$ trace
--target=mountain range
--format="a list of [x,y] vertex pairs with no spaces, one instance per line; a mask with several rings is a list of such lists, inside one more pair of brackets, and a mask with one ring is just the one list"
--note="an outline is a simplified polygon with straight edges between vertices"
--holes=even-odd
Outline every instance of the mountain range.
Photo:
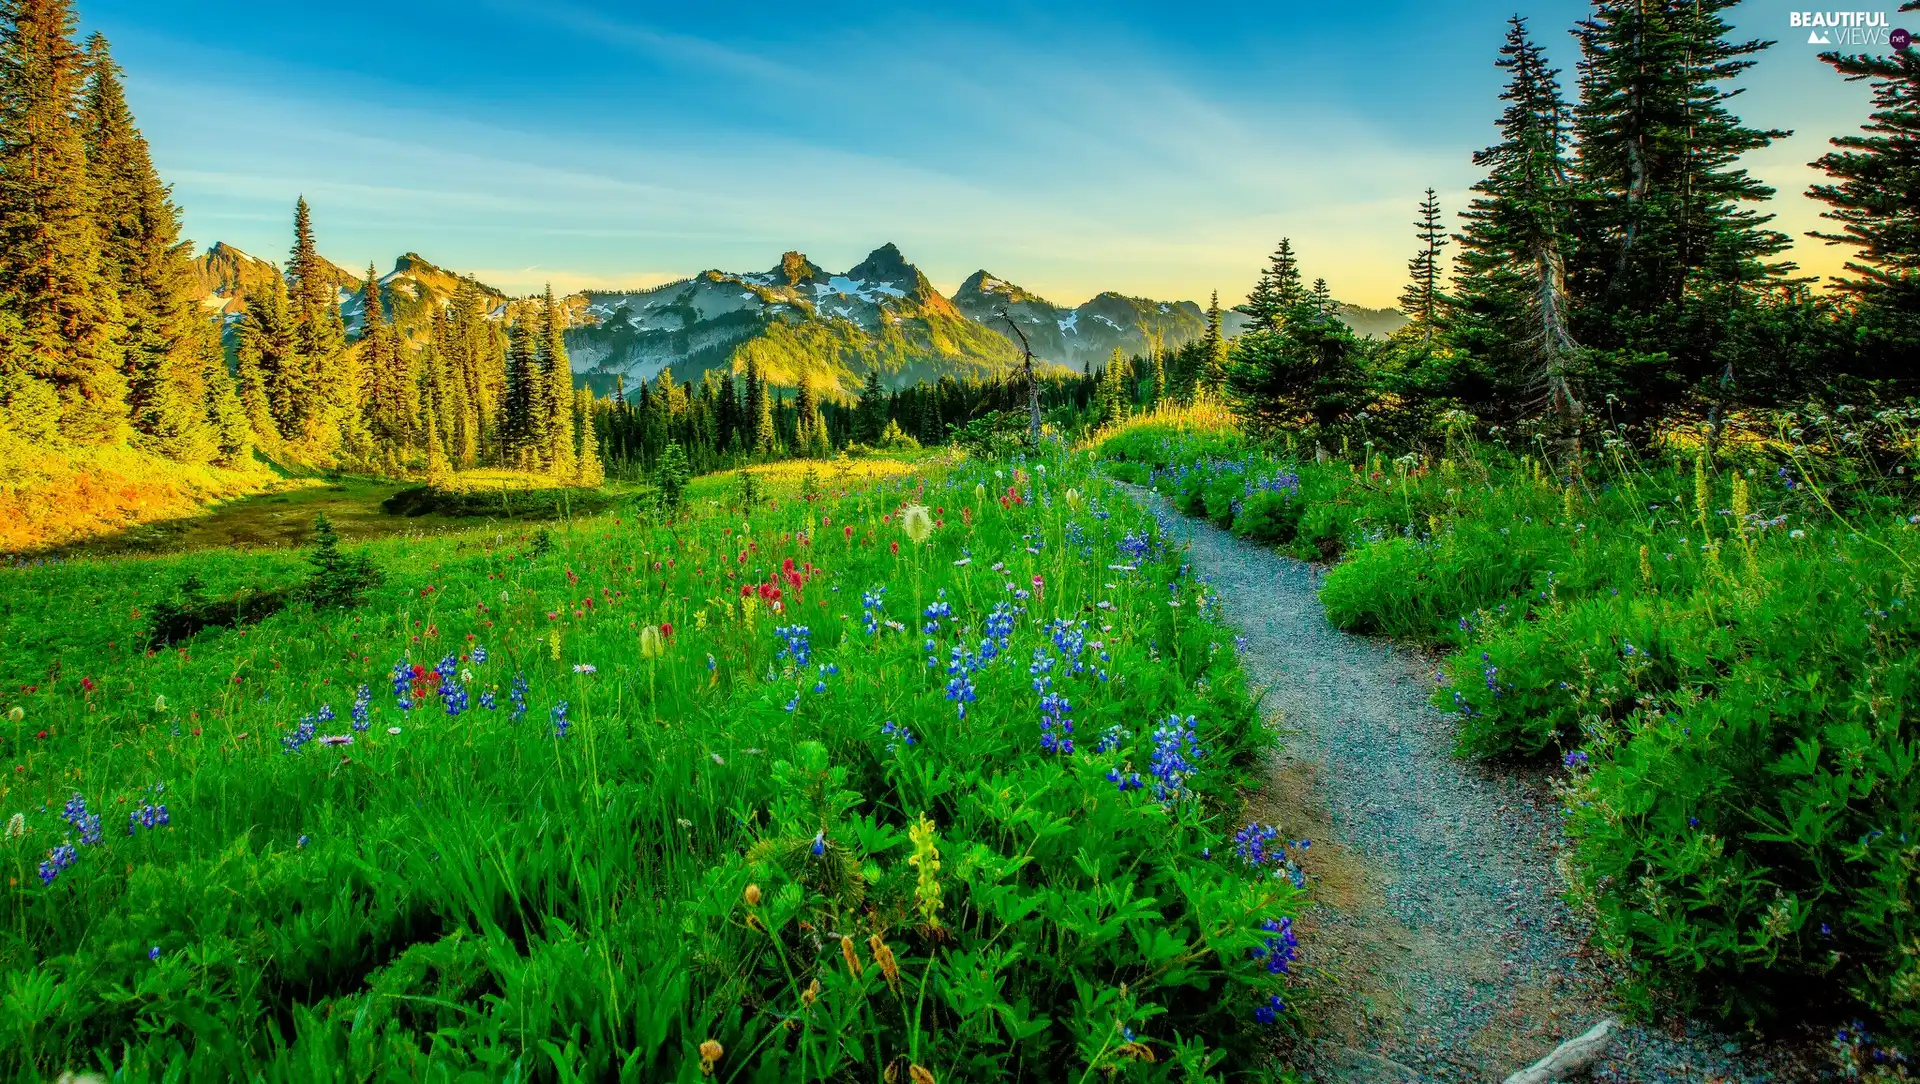
[[[686,279],[636,291],[587,291],[564,298],[567,346],[576,374],[603,390],[622,377],[630,388],[669,367],[680,380],[698,380],[705,371],[743,367],[752,359],[776,385],[794,386],[804,373],[818,390],[842,398],[857,395],[869,372],[877,370],[890,388],[950,376],[982,378],[1004,373],[1023,356],[1009,319],[1024,333],[1038,361],[1052,369],[1077,371],[1104,364],[1115,349],[1141,355],[1154,343],[1173,350],[1204,334],[1206,314],[1194,301],[1156,301],[1107,291],[1076,307],[1059,306],[983,270],[969,277],[949,299],[889,242],[843,273],[828,272],[799,252],[788,252],[768,271],[739,273],[710,270]],[[448,302],[464,278],[409,252],[379,281],[389,314],[412,342],[424,341],[433,309]],[[236,320],[249,294],[270,284],[278,266],[218,243],[193,262],[208,307]],[[1344,306],[1343,315],[1361,334],[1385,334],[1406,321],[1397,311]],[[363,277],[332,266],[346,324],[355,328],[364,310]],[[479,283],[495,316],[504,318],[514,301],[503,291]],[[1223,319],[1229,335],[1238,331],[1245,318],[1229,311]]]

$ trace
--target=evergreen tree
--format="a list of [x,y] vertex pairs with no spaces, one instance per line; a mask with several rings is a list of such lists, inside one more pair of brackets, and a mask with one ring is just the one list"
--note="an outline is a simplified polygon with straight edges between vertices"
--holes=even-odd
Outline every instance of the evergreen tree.
[[821,414],[811,386],[811,375],[803,370],[800,375],[796,398],[796,420],[797,438],[794,450],[796,455],[811,457],[823,456],[830,451],[830,441],[825,420]]
[[396,455],[415,444],[414,430],[420,415],[419,378],[403,355],[396,330],[389,325],[376,268],[369,266],[363,294],[363,312],[359,369],[364,381],[364,397],[368,428],[377,446],[388,455]]
[[282,431],[288,439],[304,439],[309,454],[332,454],[360,425],[359,379],[351,359],[346,357],[337,286],[330,265],[318,254],[308,205],[302,196],[295,208],[295,240],[288,262],[288,312],[294,352],[288,367],[300,371],[294,387],[303,400],[292,412],[301,420],[301,432]]
[[1314,311],[1323,316],[1335,316],[1337,304],[1332,297],[1329,287],[1324,278],[1317,278],[1313,284],[1308,300]]
[[85,137],[77,117],[83,78],[82,56],[72,41],[75,17],[67,0],[0,0],[0,306],[15,325],[9,349],[0,355],[8,371],[0,372],[0,386],[16,416],[28,402],[55,416],[36,420],[35,426],[86,444],[117,440],[125,429],[128,384],[121,372],[120,304],[104,262],[97,210],[101,191],[87,170]]
[[1150,385],[1149,390],[1151,406],[1157,407],[1165,401],[1167,393],[1167,373],[1165,363],[1165,353],[1156,341],[1150,348]]
[[427,480],[429,486],[443,490],[451,488],[456,480],[441,440],[438,419],[434,411],[428,411],[425,416],[425,423],[423,431]]
[[576,458],[577,466],[575,479],[577,484],[583,487],[594,488],[604,484],[605,474],[596,427],[596,413],[593,394],[590,389],[580,388],[576,395],[578,423],[580,436]]
[[1269,267],[1262,273],[1246,302],[1235,309],[1250,317],[1249,329],[1276,331],[1285,312],[1305,296],[1296,258],[1289,238],[1283,238],[1270,258]]
[[751,451],[758,455],[770,455],[777,451],[778,439],[770,397],[755,362],[750,359],[748,373],[748,411],[753,426],[751,445]]
[[862,444],[875,447],[888,419],[887,402],[879,371],[876,367],[868,372],[856,409],[855,422],[855,439]]
[[1223,387],[1226,374],[1228,351],[1218,291],[1214,290],[1211,296],[1202,343],[1201,365],[1198,370],[1197,384],[1208,393],[1217,393]]
[[548,444],[544,459],[555,477],[574,478],[579,469],[576,447],[575,421],[576,409],[571,366],[564,342],[565,316],[548,284],[542,303],[542,326],[541,353],[543,374],[549,383],[541,403],[549,411],[543,425]]
[[275,274],[268,292],[250,297],[239,324],[237,356],[241,399],[255,434],[272,445],[298,434],[304,428],[307,374],[296,358],[285,280]]
[[1428,188],[1419,208],[1420,219],[1414,224],[1422,247],[1409,262],[1409,285],[1399,298],[1400,307],[1413,323],[1423,341],[1432,341],[1439,326],[1442,297],[1440,287],[1441,263],[1440,251],[1447,244],[1440,205],[1434,189]]
[[532,322],[529,314],[523,313],[513,324],[509,334],[506,389],[498,430],[503,464],[531,470],[536,452],[533,443],[535,433],[534,412],[540,382]]
[[148,146],[134,121],[105,38],[97,33],[89,39],[86,56],[88,78],[82,117],[88,168],[94,187],[96,222],[102,244],[103,270],[120,301],[129,412],[138,440],[149,449],[178,460],[200,463],[218,454],[224,444],[213,423],[205,361],[206,323],[195,297],[177,210],[153,167]]
[[[1872,80],[1872,114],[1860,134],[1831,139],[1834,149],[1812,164],[1827,174],[1830,182],[1812,186],[1807,194],[1829,206],[1821,216],[1838,224],[1837,231],[1811,234],[1829,243],[1851,245],[1856,255],[1846,263],[1847,277],[1835,279],[1837,288],[1861,300],[1866,311],[1865,330],[1872,341],[1864,354],[1891,362],[1885,371],[1875,364],[1863,376],[1895,375],[1913,386],[1908,364],[1920,346],[1920,51],[1911,47],[1891,55],[1845,55],[1827,52],[1820,57],[1849,81]],[[1920,11],[1920,0],[1909,0],[1900,10]]]
[[1738,0],[1648,3],[1644,0],[1596,0],[1592,13],[1576,30],[1581,50],[1580,99],[1573,118],[1579,146],[1574,175],[1587,202],[1573,218],[1568,277],[1581,339],[1631,362],[1635,356],[1666,354],[1672,361],[1654,370],[1643,366],[1622,384],[1653,412],[1715,369],[1715,343],[1731,309],[1750,303],[1757,287],[1771,287],[1792,265],[1768,261],[1788,245],[1788,237],[1766,226],[1772,217],[1748,206],[1768,199],[1773,191],[1738,166],[1740,157],[1790,133],[1746,127],[1724,104],[1738,91],[1729,86],[1771,42],[1732,42],[1724,15]]
[[1459,240],[1452,333],[1456,343],[1475,355],[1488,358],[1493,373],[1448,389],[1478,408],[1541,393],[1554,412],[1568,417],[1579,412],[1575,345],[1570,332],[1564,255],[1572,197],[1565,162],[1567,119],[1556,72],[1527,34],[1525,20],[1515,15],[1495,65],[1509,75],[1501,100],[1507,103],[1498,126],[1502,142],[1475,154],[1474,162],[1489,172],[1472,190],[1477,194],[1461,217],[1466,226]]
[[1112,424],[1125,419],[1131,410],[1131,386],[1130,363],[1122,351],[1116,347],[1102,373],[1099,404],[1101,424]]

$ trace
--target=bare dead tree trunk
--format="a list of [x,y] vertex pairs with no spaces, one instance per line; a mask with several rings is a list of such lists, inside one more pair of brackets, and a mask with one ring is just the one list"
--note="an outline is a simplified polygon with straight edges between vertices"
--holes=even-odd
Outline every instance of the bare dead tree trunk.
[[1024,371],[1028,392],[1029,428],[1029,444],[1037,449],[1041,441],[1042,420],[1033,355],[1028,337],[1003,307],[998,314],[1019,340],[1022,346],[1024,358]]

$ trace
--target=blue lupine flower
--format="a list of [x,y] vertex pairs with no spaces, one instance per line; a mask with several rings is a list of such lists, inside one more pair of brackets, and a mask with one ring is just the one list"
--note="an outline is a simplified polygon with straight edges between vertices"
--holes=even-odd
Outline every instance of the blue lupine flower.
[[567,717],[568,701],[563,700],[556,703],[550,713],[555,738],[565,738],[572,722]]
[[1263,1025],[1274,1025],[1286,1010],[1285,1002],[1277,995],[1270,995],[1269,1000],[1256,1008],[1254,1014],[1255,1021]]
[[1248,866],[1257,868],[1272,862],[1284,860],[1284,845],[1278,849],[1272,846],[1278,838],[1278,831],[1271,826],[1255,823],[1249,823],[1234,835],[1235,851]]
[[358,686],[351,711],[352,729],[356,731],[367,731],[370,727],[370,704],[372,695],[368,685],[363,683]]
[[433,669],[440,677],[442,683],[452,680],[458,670],[458,657],[454,654],[449,654]]
[[298,837],[296,843],[297,848],[304,849],[310,842],[310,837],[303,834]]
[[783,645],[777,654],[775,659],[790,658],[796,667],[807,665],[810,660],[810,627],[802,625],[795,625],[775,628],[775,633],[782,641]]
[[151,961],[157,961],[161,954],[161,949],[156,944],[149,949],[148,958]]
[[1042,716],[1040,726],[1041,732],[1040,745],[1043,752],[1071,755],[1074,751],[1073,732],[1073,721],[1071,717],[1071,703],[1065,698],[1053,693],[1049,693],[1041,699]]
[[1585,768],[1589,765],[1590,757],[1585,751],[1575,750],[1565,754],[1563,761],[1564,765],[1569,769]]
[[458,682],[448,682],[441,685],[440,692],[445,712],[448,716],[458,716],[469,707],[469,694],[465,686]]
[[318,722],[330,722],[335,718],[335,714],[329,704],[322,704],[315,714]]
[[889,753],[896,753],[901,746],[910,746],[916,744],[917,739],[909,728],[889,720],[883,725],[881,733],[889,738],[887,746]]
[[1095,753],[1104,753],[1113,752],[1132,739],[1132,735],[1119,725],[1107,727],[1093,749]]
[[76,791],[64,806],[62,817],[80,833],[81,843],[91,845],[100,843],[103,837],[98,814],[89,813],[84,797]]
[[287,754],[297,753],[316,737],[318,720],[316,715],[308,715],[301,718],[293,731],[282,737],[283,751]]
[[527,695],[529,688],[527,680],[523,673],[517,674],[510,688],[509,697],[512,708],[510,715],[510,721],[517,722],[525,716],[528,710]]
[[813,839],[811,846],[811,853],[816,856],[820,856],[824,853],[826,846],[824,838],[824,830],[820,830]]
[[391,676],[392,688],[401,711],[410,710],[412,706],[410,696],[413,678],[411,664],[404,653],[395,665]]
[[484,646],[476,644],[473,648],[470,654],[472,662],[476,664],[485,664],[488,658],[488,654]]
[[59,875],[72,866],[77,859],[77,850],[69,843],[64,842],[48,851],[48,857],[39,864],[39,875],[44,886],[50,886]]
[[1277,920],[1269,919],[1263,922],[1263,929],[1272,935],[1266,938],[1260,946],[1249,951],[1253,959],[1265,961],[1270,974],[1289,974],[1291,962],[1295,959],[1298,943],[1292,928],[1290,918],[1283,918]]
[[1154,748],[1149,764],[1149,773],[1155,780],[1156,797],[1165,804],[1170,805],[1192,794],[1185,781],[1197,770],[1197,761],[1205,754],[1198,742],[1194,716],[1189,716],[1183,721],[1175,715],[1170,716],[1167,723],[1155,729],[1151,737]]
[[171,823],[167,806],[163,804],[157,805],[148,802],[129,814],[128,835],[135,835],[138,828],[144,827],[150,830]]
[[1117,789],[1123,792],[1130,790],[1141,789],[1144,784],[1137,772],[1124,774],[1117,768],[1110,768],[1106,776],[1108,780],[1116,785]]

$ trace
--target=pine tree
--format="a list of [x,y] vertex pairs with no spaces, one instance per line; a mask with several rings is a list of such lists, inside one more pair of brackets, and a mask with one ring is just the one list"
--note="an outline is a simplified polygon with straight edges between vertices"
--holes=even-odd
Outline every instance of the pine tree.
[[1102,424],[1111,424],[1126,418],[1131,409],[1131,364],[1121,350],[1116,346],[1102,374],[1100,393],[1100,416]]
[[268,292],[250,297],[239,324],[237,356],[241,399],[255,434],[270,445],[297,435],[304,426],[307,374],[296,360],[285,280],[275,274]]
[[1400,309],[1409,317],[1423,341],[1431,342],[1440,326],[1442,298],[1440,289],[1441,251],[1447,244],[1440,205],[1434,189],[1428,188],[1419,207],[1420,219],[1414,224],[1422,247],[1409,262],[1409,285],[1399,298]]
[[419,377],[402,353],[397,333],[387,319],[382,291],[375,267],[369,266],[363,293],[363,313],[359,370],[363,379],[368,428],[377,446],[386,453],[397,453],[415,444],[414,432],[420,416]]
[[1321,315],[1330,317],[1336,314],[1337,304],[1332,297],[1329,287],[1324,278],[1317,278],[1313,284],[1308,300],[1314,311]]
[[513,324],[509,334],[506,388],[498,430],[503,464],[532,470],[534,427],[534,410],[540,383],[531,316],[523,313]]
[[1471,353],[1491,359],[1496,389],[1481,395],[1491,403],[1541,392],[1552,411],[1566,417],[1580,410],[1575,365],[1577,350],[1570,332],[1564,257],[1572,197],[1565,162],[1567,119],[1556,72],[1527,34],[1525,20],[1515,15],[1495,65],[1510,76],[1500,99],[1507,104],[1498,125],[1502,142],[1475,154],[1474,162],[1489,172],[1472,190],[1477,194],[1461,217],[1465,225],[1456,262],[1455,341]]
[[874,368],[868,372],[856,409],[855,422],[855,439],[860,443],[871,447],[876,445],[888,419],[886,395],[878,369]]
[[819,457],[828,451],[829,440],[824,419],[821,414],[812,390],[810,374],[803,370],[799,376],[796,397],[796,433],[795,454],[804,457]]
[[216,455],[218,438],[211,423],[203,351],[203,319],[194,294],[184,246],[180,238],[179,213],[153,167],[147,143],[135,125],[105,38],[97,33],[89,39],[86,54],[87,81],[81,118],[89,174],[94,186],[96,224],[102,247],[102,269],[120,301],[128,408],[138,441],[153,451],[183,461],[202,462]]
[[[1821,216],[1839,225],[1837,231],[1811,234],[1827,242],[1852,246],[1856,255],[1845,264],[1850,277],[1835,279],[1836,288],[1860,299],[1868,312],[1870,334],[1887,340],[1873,345],[1898,351],[1893,357],[1911,358],[1920,346],[1920,114],[1920,51],[1912,48],[1890,55],[1844,55],[1829,51],[1820,57],[1849,81],[1872,80],[1872,113],[1861,134],[1831,139],[1834,149],[1812,164],[1832,180],[1810,187],[1808,195],[1828,205]],[[1896,375],[1911,383],[1915,376],[1899,361]],[[1920,0],[1909,0],[1900,10],[1920,11]]]
[[427,411],[423,431],[427,480],[428,486],[445,491],[455,484],[455,476],[441,439],[438,420],[434,412]]
[[579,465],[576,448],[575,417],[576,409],[571,366],[564,342],[565,316],[548,284],[541,307],[542,331],[541,345],[542,373],[549,383],[541,402],[548,412],[543,425],[548,445],[544,458],[550,471],[558,478],[572,478],[578,473]]
[[1226,374],[1228,352],[1218,291],[1212,291],[1205,329],[1202,340],[1201,362],[1197,377],[1197,391],[1207,394],[1216,394],[1223,388]]
[[747,414],[752,427],[750,449],[754,455],[769,455],[777,450],[777,434],[767,388],[758,368],[757,360],[750,356],[747,371]]
[[303,400],[293,412],[301,419],[301,432],[283,431],[287,438],[306,441],[308,454],[330,455],[360,427],[360,400],[358,376],[353,360],[346,357],[343,326],[332,268],[318,253],[308,205],[302,196],[295,208],[295,240],[288,262],[288,313],[294,353],[288,368],[298,369],[298,379],[292,383]]
[[1730,27],[1723,16],[1739,0],[1690,0],[1686,3],[1649,3],[1644,0],[1596,0],[1592,13],[1576,30],[1581,50],[1580,99],[1574,117],[1579,148],[1574,173],[1586,203],[1571,221],[1568,286],[1576,302],[1580,336],[1593,347],[1672,357],[1663,371],[1637,372],[1632,383],[1649,411],[1716,369],[1714,343],[1729,306],[1749,304],[1757,288],[1768,288],[1792,267],[1768,260],[1786,248],[1789,238],[1766,226],[1772,217],[1749,207],[1770,198],[1773,191],[1739,166],[1740,157],[1790,133],[1747,127],[1725,105],[1738,90],[1730,85],[1771,42],[1729,42]]
[[1165,352],[1156,341],[1150,348],[1150,406],[1158,407],[1165,401],[1167,393],[1167,375],[1165,363]]
[[577,410],[580,438],[577,455],[576,483],[583,487],[594,488],[604,484],[605,475],[596,428],[594,398],[590,389],[582,388],[577,392]]
[[1249,329],[1276,331],[1286,310],[1305,296],[1297,261],[1289,238],[1283,238],[1270,258],[1269,266],[1261,275],[1246,302],[1235,309],[1250,317]]
[[118,440],[125,428],[128,388],[121,371],[120,304],[104,263],[97,211],[100,191],[87,169],[85,138],[77,117],[83,78],[82,56],[72,41],[75,17],[67,0],[0,0],[0,305],[18,324],[4,359],[0,388],[16,413],[29,401],[57,413],[35,424],[83,444]]

